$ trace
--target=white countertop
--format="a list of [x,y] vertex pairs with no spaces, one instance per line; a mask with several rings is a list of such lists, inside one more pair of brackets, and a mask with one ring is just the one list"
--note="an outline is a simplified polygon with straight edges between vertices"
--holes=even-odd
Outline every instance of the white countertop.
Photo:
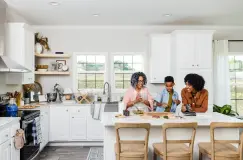
[[117,123],[149,123],[153,126],[161,126],[165,123],[180,123],[193,122],[197,122],[198,124],[198,126],[210,126],[210,123],[213,122],[243,122],[243,121],[233,117],[228,116],[218,113],[215,112],[211,113],[197,113],[197,116],[181,116],[183,115],[181,112],[180,116],[184,117],[183,118],[169,119],[164,119],[148,118],[144,118],[140,116],[131,116],[123,118],[116,118],[115,115],[119,113],[104,112],[103,114],[103,118],[102,122],[104,126],[114,126],[116,122]]
[[15,123],[19,123],[20,119],[20,117],[0,117],[0,129],[4,127],[5,125],[9,125],[11,122],[11,124]]

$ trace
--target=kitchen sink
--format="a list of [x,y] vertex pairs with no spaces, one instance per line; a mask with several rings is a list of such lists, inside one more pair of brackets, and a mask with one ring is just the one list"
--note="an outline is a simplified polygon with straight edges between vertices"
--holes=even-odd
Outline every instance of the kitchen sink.
[[118,110],[119,106],[119,102],[117,101],[113,101],[115,102],[107,102],[105,103],[104,112],[118,112],[119,108]]

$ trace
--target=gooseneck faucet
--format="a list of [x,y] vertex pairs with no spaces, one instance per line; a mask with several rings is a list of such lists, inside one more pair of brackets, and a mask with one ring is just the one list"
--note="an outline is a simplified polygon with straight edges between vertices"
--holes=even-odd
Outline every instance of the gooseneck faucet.
[[106,85],[108,85],[108,96],[107,101],[110,102],[111,94],[110,84],[107,82],[104,83],[103,91],[103,95],[107,94],[106,93],[105,88],[106,90]]

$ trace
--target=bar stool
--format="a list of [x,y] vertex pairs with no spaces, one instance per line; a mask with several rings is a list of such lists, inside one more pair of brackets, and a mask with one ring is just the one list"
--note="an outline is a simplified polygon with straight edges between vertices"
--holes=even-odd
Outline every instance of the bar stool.
[[[154,158],[152,159],[156,160],[158,156],[164,160],[192,160],[193,158],[193,151],[195,135],[196,133],[197,123],[166,123],[162,126],[163,138],[163,143],[155,143],[153,144],[154,152]],[[169,128],[189,128],[193,129],[191,139],[189,140],[167,140],[167,133],[166,135],[167,129],[171,129]],[[189,146],[185,144],[187,143],[190,145]]]
[[[115,124],[116,132],[116,139],[115,148],[116,156],[116,160],[127,160],[125,159],[134,160],[148,160],[148,144],[150,129],[150,123],[117,123]],[[122,128],[142,128],[146,130],[146,133],[145,140],[120,140],[119,129],[121,129]]]
[[[214,134],[214,130],[217,128],[243,128],[243,123],[230,123],[216,122],[212,122],[210,125],[210,134],[211,142],[202,142],[198,144],[199,148],[199,159],[202,160],[202,158],[203,154],[208,156],[209,157],[213,160],[242,160],[243,144],[243,132],[241,135],[240,140],[215,140]],[[239,149],[232,145],[233,143],[239,144]]]

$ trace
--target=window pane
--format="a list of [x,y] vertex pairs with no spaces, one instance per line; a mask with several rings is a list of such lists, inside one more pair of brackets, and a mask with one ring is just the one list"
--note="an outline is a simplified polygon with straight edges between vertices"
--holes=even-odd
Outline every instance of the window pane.
[[93,54],[92,56],[90,55],[88,56],[87,57],[87,63],[95,63],[95,56]]
[[81,89],[86,88],[86,82],[84,81],[80,81],[79,79],[78,84],[78,89]]
[[136,71],[142,71],[142,64],[133,64],[133,70]]
[[94,63],[88,63],[86,67],[86,71],[96,71],[96,64]]
[[137,55],[133,56],[133,63],[142,63],[142,56],[140,55]]
[[105,63],[105,56],[96,56],[96,63]]
[[123,74],[115,74],[115,81],[123,81]]
[[115,87],[118,89],[123,89],[123,81],[116,81],[115,83]]
[[96,74],[96,81],[100,81],[104,82],[104,74]]
[[130,56],[124,56],[124,63],[132,63],[132,55],[128,55]]
[[237,108],[237,112],[240,114],[238,115],[243,115],[243,100],[237,100],[236,102]]
[[236,79],[235,80],[237,84],[239,84],[243,85],[243,72],[239,71],[235,72],[235,75]]
[[114,64],[114,70],[117,71],[123,71],[123,64]]
[[243,56],[235,56],[235,69],[242,70],[243,68],[243,64],[242,66],[243,60]]
[[99,71],[104,71],[105,69],[105,64],[103,63],[104,64],[99,63],[101,64],[96,64],[96,70]]
[[231,102],[232,110],[236,111],[237,110],[236,105],[236,100],[231,100]]
[[124,74],[124,80],[126,80],[130,81],[132,74]]
[[235,88],[236,94],[236,99],[243,99],[243,87],[241,84],[240,86],[236,86]]
[[82,63],[86,63],[86,56],[80,55],[78,55],[77,58],[77,63],[80,63],[78,64]]
[[78,74],[78,86],[79,90],[81,88],[86,88],[86,74]]
[[132,71],[133,70],[132,65],[133,64],[124,63],[124,66],[123,71]]
[[114,56],[114,63],[123,63],[123,56]]
[[131,85],[130,81],[124,81],[124,89],[126,89],[130,87]]
[[235,85],[231,86],[230,90],[231,88],[231,99],[236,99],[236,93],[235,95],[236,90],[235,92],[235,86],[233,86]]

